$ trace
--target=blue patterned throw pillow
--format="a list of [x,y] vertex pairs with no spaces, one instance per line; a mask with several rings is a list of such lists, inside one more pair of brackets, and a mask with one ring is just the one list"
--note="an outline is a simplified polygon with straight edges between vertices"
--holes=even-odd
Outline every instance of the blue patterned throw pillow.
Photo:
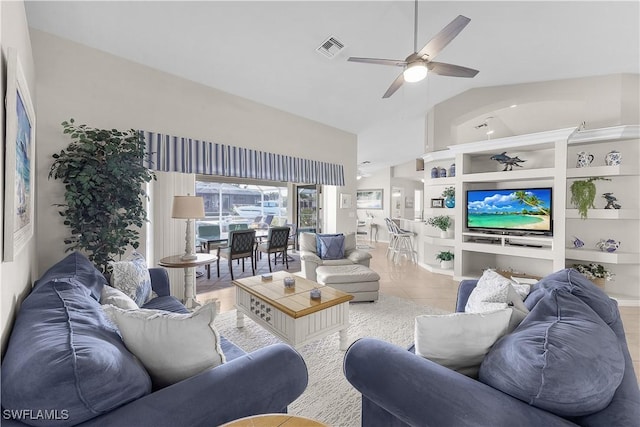
[[111,286],[121,291],[134,300],[138,306],[144,305],[151,297],[152,292],[150,275],[144,257],[135,251],[127,261],[122,261],[110,262],[113,269],[111,277]]
[[345,236],[341,233],[336,235],[317,235],[318,251],[318,256],[324,260],[335,260],[344,258],[345,244]]

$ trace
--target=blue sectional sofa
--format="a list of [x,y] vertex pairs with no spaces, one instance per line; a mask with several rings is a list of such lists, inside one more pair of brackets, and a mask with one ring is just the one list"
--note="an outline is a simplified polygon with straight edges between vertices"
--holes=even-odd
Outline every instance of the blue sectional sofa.
[[[444,367],[404,349],[382,341],[368,338],[357,341],[348,349],[344,361],[344,372],[347,379],[362,395],[362,426],[371,427],[431,426],[518,427],[565,426],[640,427],[640,391],[629,352],[617,304],[583,276],[571,268],[548,275],[535,285],[524,302],[530,311],[517,328],[497,341],[483,360],[477,380]],[[457,311],[462,312],[477,280],[461,281],[458,294]]]
[[[19,310],[2,364],[2,425],[7,427],[28,425],[43,426],[191,426],[216,426],[235,419],[262,413],[286,412],[287,406],[305,390],[308,381],[307,368],[301,356],[290,346],[278,344],[247,354],[228,340],[221,338],[221,346],[226,358],[226,363],[162,389],[152,389],[150,377],[137,359],[127,350],[117,330],[102,311],[99,300],[106,278],[83,256],[75,252],[50,269],[39,279]],[[159,295],[143,307],[186,313],[185,307],[169,293],[168,275],[164,269],[150,269],[153,290]]]

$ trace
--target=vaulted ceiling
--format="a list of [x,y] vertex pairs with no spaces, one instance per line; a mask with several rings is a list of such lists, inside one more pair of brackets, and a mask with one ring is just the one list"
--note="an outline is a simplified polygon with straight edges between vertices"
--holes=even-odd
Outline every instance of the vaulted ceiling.
[[[424,153],[424,116],[434,105],[471,88],[619,73],[640,73],[640,10],[638,2],[550,1],[423,1],[419,2],[418,49],[460,13],[472,21],[438,56],[437,60],[479,69],[480,73],[473,79],[457,78],[430,75],[422,82],[405,85],[389,99],[382,99],[383,93],[400,72],[400,68],[346,62],[348,56],[404,59],[413,49],[414,2],[396,1],[198,1],[129,1],[91,2],[26,1],[26,10],[30,26],[172,74],[357,134],[358,138],[358,162],[370,161],[373,169],[402,163]],[[315,51],[331,35],[346,45],[344,49],[330,59]]]

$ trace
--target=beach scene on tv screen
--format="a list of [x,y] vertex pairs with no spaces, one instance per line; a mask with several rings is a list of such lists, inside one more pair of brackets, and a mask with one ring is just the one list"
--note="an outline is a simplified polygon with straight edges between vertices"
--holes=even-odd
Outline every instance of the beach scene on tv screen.
[[467,192],[467,219],[469,228],[515,229],[520,230],[545,231],[551,231],[551,189],[496,190],[475,190]]

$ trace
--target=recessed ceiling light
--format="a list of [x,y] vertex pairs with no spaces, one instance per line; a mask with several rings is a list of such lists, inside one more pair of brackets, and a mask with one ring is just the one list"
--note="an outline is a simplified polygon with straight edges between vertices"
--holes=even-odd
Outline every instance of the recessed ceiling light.
[[490,135],[494,133],[494,130],[490,130],[486,132],[486,135]]
[[517,104],[514,104],[509,107],[511,108],[516,108],[517,106]]

